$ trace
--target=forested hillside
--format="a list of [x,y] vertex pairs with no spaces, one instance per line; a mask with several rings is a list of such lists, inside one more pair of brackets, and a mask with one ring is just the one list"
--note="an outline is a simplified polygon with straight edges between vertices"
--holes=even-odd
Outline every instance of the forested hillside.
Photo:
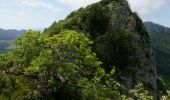
[[[151,42],[148,33],[144,26],[142,21],[136,13],[132,12],[126,0],[103,0],[99,2],[77,10],[73,12],[64,19],[58,22],[54,22],[50,27],[45,29],[43,33],[29,30],[22,37],[18,37],[15,41],[16,48],[9,52],[0,55],[0,100],[74,100],[155,100],[159,99],[164,100],[169,100],[170,92],[165,93],[166,90],[157,88],[157,76],[155,59],[153,49],[152,51]],[[160,82],[159,85],[164,84]]]

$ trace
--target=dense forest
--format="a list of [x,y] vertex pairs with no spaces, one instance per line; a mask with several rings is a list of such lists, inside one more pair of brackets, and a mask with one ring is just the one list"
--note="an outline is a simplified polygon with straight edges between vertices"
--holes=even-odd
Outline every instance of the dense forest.
[[15,39],[15,48],[9,52],[0,54],[0,100],[74,100],[158,100],[156,99],[166,100],[170,100],[170,93],[166,88],[162,88],[165,84],[161,78],[157,76],[154,52],[151,46],[151,41],[141,19],[137,14],[132,12],[126,0],[103,0],[99,2],[77,10],[68,15],[66,19],[55,22],[48,28],[41,32],[29,30],[22,36]]

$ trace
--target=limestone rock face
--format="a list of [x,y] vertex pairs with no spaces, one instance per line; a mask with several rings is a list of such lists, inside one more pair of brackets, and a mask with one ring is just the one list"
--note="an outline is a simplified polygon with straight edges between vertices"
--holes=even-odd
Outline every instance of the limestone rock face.
[[[52,26],[45,30],[45,33],[48,33],[50,35],[57,34],[64,29],[68,29],[80,31],[89,34],[89,38],[95,42],[92,47],[94,52],[96,53],[98,57],[103,63],[103,67],[109,72],[112,67],[115,66],[117,72],[116,72],[118,79],[122,81],[126,81],[127,85],[129,88],[133,85],[138,81],[143,83],[153,96],[156,98],[156,67],[154,53],[150,44],[149,36],[141,20],[136,13],[132,12],[126,0],[103,0],[99,2],[80,9],[71,13],[65,20],[62,20],[57,23],[55,22]],[[122,33],[128,33],[123,35]],[[129,37],[126,36],[131,36]]]

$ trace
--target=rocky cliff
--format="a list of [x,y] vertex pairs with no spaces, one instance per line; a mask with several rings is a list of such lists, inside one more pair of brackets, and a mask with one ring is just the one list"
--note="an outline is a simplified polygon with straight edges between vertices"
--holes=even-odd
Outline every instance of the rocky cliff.
[[123,0],[103,0],[99,2],[91,5],[90,5],[85,8],[81,8],[78,10],[73,12],[64,20],[58,22],[54,22],[52,26],[45,30],[44,32],[50,35],[57,34],[61,31],[67,29],[75,30],[86,33],[89,38],[95,42],[92,47],[94,52],[96,53],[99,59],[103,62],[103,66],[108,73],[112,67],[116,67],[116,73],[118,81],[125,81],[127,89],[132,87],[135,83],[140,82],[144,83],[145,87],[149,90],[152,95],[156,97],[156,72],[154,52],[150,44],[150,40],[147,32],[141,20],[136,13],[133,13],[130,8],[127,1]]

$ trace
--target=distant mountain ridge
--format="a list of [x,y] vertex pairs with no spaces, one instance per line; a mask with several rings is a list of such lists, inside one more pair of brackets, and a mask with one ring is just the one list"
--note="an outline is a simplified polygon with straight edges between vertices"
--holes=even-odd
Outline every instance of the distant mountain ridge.
[[170,28],[166,27],[162,25],[157,24],[153,22],[144,22],[144,24],[147,29],[149,33],[170,33]]
[[23,30],[9,29],[7,30],[0,28],[0,53],[9,51],[9,50],[13,49],[12,41],[18,36],[22,36],[26,31],[27,30]]
[[20,36],[26,32],[26,30],[22,30],[10,29],[7,30],[0,28],[0,40],[12,40],[16,38],[16,36]]

